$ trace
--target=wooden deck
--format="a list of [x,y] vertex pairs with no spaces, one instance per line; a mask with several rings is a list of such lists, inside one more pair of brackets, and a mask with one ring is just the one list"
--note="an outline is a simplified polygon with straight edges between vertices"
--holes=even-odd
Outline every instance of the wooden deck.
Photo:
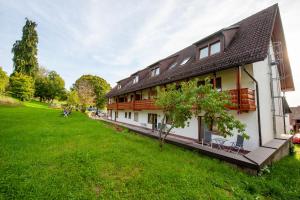
[[[243,155],[232,153],[207,146],[197,143],[195,140],[178,137],[174,135],[170,135],[166,138],[166,142],[172,144],[188,149],[193,150],[206,155],[222,160],[235,165],[250,173],[255,174],[260,171],[261,168],[266,164],[270,164],[270,158],[272,162],[272,159],[278,150],[279,151],[286,144],[287,144],[290,139],[290,137],[274,139],[269,142],[262,147],[257,148],[253,151]],[[124,127],[130,130],[152,138],[158,138],[158,133],[147,128],[132,125],[101,118],[101,120]]]

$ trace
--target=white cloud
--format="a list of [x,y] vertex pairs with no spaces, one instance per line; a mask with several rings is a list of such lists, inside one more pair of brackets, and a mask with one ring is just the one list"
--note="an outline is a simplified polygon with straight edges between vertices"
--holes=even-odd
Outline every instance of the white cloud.
[[[63,1],[55,0],[51,1],[34,0],[30,1],[0,1],[0,24],[2,28],[0,32],[0,63],[7,71],[11,72],[12,66],[10,50],[14,41],[21,37],[21,29],[24,24],[24,18],[28,17],[38,23],[39,43],[39,60],[42,65],[57,71],[65,78],[68,87],[82,74],[90,73],[97,74],[105,78],[113,85],[118,79],[123,78],[144,67],[183,48],[200,39],[224,27],[232,24],[276,2],[272,0],[257,1],[253,0],[228,0],[220,1],[216,0],[206,1],[193,0],[187,1],[174,0],[158,1],[153,0],[135,1],[99,1],[95,0]],[[300,83],[296,75],[300,73],[298,53],[297,49],[299,45],[298,38],[300,31],[298,24],[300,2],[280,0],[279,3],[293,72],[297,90]],[[293,105],[299,104],[300,95],[298,91],[288,96],[288,101]]]

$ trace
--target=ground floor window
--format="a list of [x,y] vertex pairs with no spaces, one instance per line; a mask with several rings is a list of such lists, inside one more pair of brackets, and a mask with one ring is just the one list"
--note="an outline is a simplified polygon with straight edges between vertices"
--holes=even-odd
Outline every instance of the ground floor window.
[[127,112],[124,113],[125,117],[126,119],[127,117]]
[[115,112],[115,118],[118,118],[118,112]]
[[128,119],[131,119],[131,112],[128,112]]
[[134,112],[134,121],[138,122],[138,112]]

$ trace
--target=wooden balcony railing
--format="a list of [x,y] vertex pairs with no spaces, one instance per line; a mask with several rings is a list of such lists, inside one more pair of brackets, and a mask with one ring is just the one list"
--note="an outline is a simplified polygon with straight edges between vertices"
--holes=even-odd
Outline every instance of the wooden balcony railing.
[[243,88],[241,89],[240,90],[240,95],[238,95],[238,90],[234,89],[235,90],[229,90],[229,95],[230,93],[232,103],[235,105],[227,107],[232,110],[250,111],[254,111],[256,110],[255,91],[251,89],[247,88]]
[[[228,106],[229,109],[233,110],[248,111],[252,111],[256,110],[255,95],[255,91],[251,89],[247,88],[243,88],[241,89],[240,90],[240,95],[238,95],[238,90],[234,89],[235,90],[229,90],[229,93],[231,97],[231,100],[234,105],[232,106]],[[146,100],[140,100],[129,102],[112,103],[107,105],[107,109],[114,110],[159,110],[159,107],[156,106],[154,102],[156,101],[153,99],[148,99]]]

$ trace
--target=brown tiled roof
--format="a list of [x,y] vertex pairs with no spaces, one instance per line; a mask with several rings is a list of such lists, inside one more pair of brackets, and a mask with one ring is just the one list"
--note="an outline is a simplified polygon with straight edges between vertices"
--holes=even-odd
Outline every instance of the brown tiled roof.
[[[271,38],[275,17],[278,10],[278,5],[276,4],[259,12],[227,28],[220,30],[209,36],[174,54],[151,65],[136,73],[139,77],[139,82],[134,84],[132,83],[134,76],[129,77],[118,82],[122,87],[121,89],[113,88],[106,96],[110,97],[147,88],[180,80],[213,72],[255,62],[264,60],[267,56],[269,44]],[[198,53],[197,46],[208,41],[212,38],[217,37],[225,37],[224,32],[232,29],[236,30],[231,38],[230,42],[226,47],[223,52],[200,60],[195,58]],[[150,71],[153,66],[160,66],[160,74],[155,77],[150,77]],[[192,57],[186,64],[180,67],[179,65],[185,57]],[[167,69],[175,62],[177,62],[177,66],[171,69]]]

